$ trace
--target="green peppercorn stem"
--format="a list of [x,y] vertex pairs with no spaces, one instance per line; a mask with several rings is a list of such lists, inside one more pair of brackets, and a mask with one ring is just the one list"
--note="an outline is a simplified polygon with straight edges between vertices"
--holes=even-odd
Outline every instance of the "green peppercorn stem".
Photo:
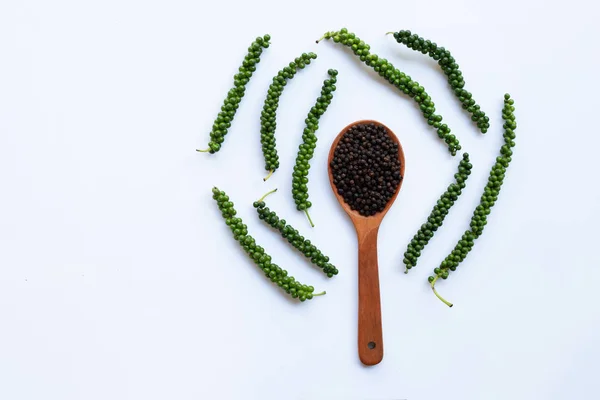
[[275,170],[270,170],[268,174],[264,179],[263,177],[263,181],[266,181],[273,175],[274,171]]
[[512,159],[512,149],[515,145],[515,131],[517,127],[514,111],[515,112],[514,101],[509,94],[505,94],[502,115],[504,122],[504,143],[501,147],[500,151],[500,155],[496,158],[496,162],[491,169],[489,177],[480,200],[479,204],[474,211],[470,224],[470,229],[466,230],[452,251],[441,263],[439,267],[434,269],[434,275],[428,277],[428,280],[437,296],[441,299],[441,296],[437,295],[434,285],[438,278],[447,279],[451,271],[455,271],[459,264],[463,261],[474,246],[474,241],[481,236],[487,221],[487,217],[498,198],[499,193],[505,176],[506,171]]
[[311,300],[315,296],[323,295],[325,292],[315,294],[313,287],[302,284],[289,275],[287,271],[282,269],[277,265],[271,262],[271,257],[265,252],[264,248],[257,244],[254,238],[248,234],[247,226],[243,222],[241,218],[235,217],[237,213],[233,204],[226,193],[215,187],[212,190],[213,194],[213,198],[217,203],[218,207],[221,212],[226,224],[228,225],[232,232],[235,240],[239,242],[243,249],[259,268],[264,272],[265,276],[294,298],[298,298],[301,301]]
[[471,173],[472,166],[470,162],[468,153],[464,153],[462,159],[459,163],[458,170],[454,177],[456,181],[449,185],[447,189],[438,200],[427,219],[426,223],[422,225],[408,245],[404,255],[405,273],[417,265],[417,261],[425,247],[433,237],[438,228],[442,226],[443,222],[449,211],[462,192],[466,185],[466,181]]
[[274,189],[268,192],[259,199],[258,202],[263,202],[265,198],[271,194],[275,193],[279,189],[276,189],[278,188]]
[[314,228],[315,226],[309,213],[307,209],[305,209],[303,210],[308,220],[310,225]]
[[439,138],[443,140],[447,145],[449,152],[454,156],[461,148],[458,139],[452,134],[450,129],[446,124],[442,124],[442,116],[435,113],[435,105],[430,97],[426,92],[424,87],[410,77],[393,66],[389,61],[370,52],[370,46],[363,41],[354,34],[344,28],[339,31],[327,32],[317,43],[324,39],[331,39],[336,43],[340,43],[352,49],[353,53],[359,57],[365,64],[371,67],[381,76],[394,86],[407,95],[414,99],[422,113],[428,124],[436,129]]
[[317,140],[316,131],[318,130],[320,117],[326,112],[333,98],[336,86],[338,71],[330,68],[327,72],[329,76],[323,83],[320,95],[316,100],[315,104],[310,110],[305,121],[306,126],[303,131],[302,142],[299,147],[292,176],[292,193],[297,209],[305,213],[311,226],[314,227],[313,222],[309,215],[308,210],[313,204],[308,200],[309,196],[308,191],[308,175],[310,167],[310,160],[313,158]]
[[320,268],[330,278],[338,274],[338,269],[329,262],[329,257],[325,256],[319,249],[303,236],[294,228],[286,223],[286,220],[279,218],[275,212],[266,207],[264,200],[270,194],[276,192],[277,188],[266,194],[253,204],[257,212],[259,218],[273,228],[278,230],[283,238],[285,238],[292,246],[303,254],[313,264]]
[[433,291],[436,297],[449,307],[453,307],[453,304],[444,299],[437,291],[435,288],[435,283],[437,280],[439,276],[436,275],[433,279],[430,284]]
[[463,109],[467,111],[471,115],[471,119],[477,126],[484,135],[489,128],[489,119],[472,97],[471,93],[464,89],[465,83],[463,76],[456,61],[450,52],[446,49],[429,40],[426,40],[416,34],[412,34],[410,30],[401,30],[397,32],[388,32],[387,35],[392,34],[397,42],[405,45],[409,48],[427,55],[436,60],[447,77],[449,83],[455,95],[461,103]]
[[213,154],[219,151],[226,135],[230,127],[240,103],[245,93],[245,88],[257,66],[260,61],[260,57],[264,48],[269,48],[271,36],[267,34],[262,37],[257,37],[248,49],[248,53],[234,78],[234,87],[229,90],[218,115],[212,126],[208,148],[203,150],[197,149],[198,152],[206,152]]
[[296,58],[285,67],[279,71],[273,79],[266,96],[260,118],[261,124],[261,140],[262,150],[265,162],[265,169],[270,172],[264,180],[265,182],[279,166],[279,159],[276,147],[275,133],[276,127],[276,112],[279,104],[279,100],[288,81],[293,78],[298,71],[304,69],[313,60],[317,58],[316,53],[304,53],[300,56]]

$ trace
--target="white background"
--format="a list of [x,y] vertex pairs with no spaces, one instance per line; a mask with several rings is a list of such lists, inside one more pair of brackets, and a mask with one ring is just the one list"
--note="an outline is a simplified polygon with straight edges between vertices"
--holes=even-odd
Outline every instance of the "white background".
[[[581,399],[593,397],[600,368],[600,315],[597,289],[600,282],[598,156],[598,9],[589,1],[535,1],[339,2],[216,1],[209,6],[200,1],[4,1],[0,8],[0,399],[346,399]],[[379,249],[385,355],[382,364],[369,368],[361,366],[356,352],[357,292],[355,232],[332,194],[325,170],[330,142],[344,125],[364,117],[379,120],[395,130],[406,151],[406,176],[400,195],[381,226]],[[345,27],[357,33],[372,49],[425,86],[446,121],[471,155],[475,169],[461,198],[411,274],[403,274],[402,257],[406,245],[452,177],[460,158],[452,158],[413,104],[338,45],[313,42],[326,31]],[[459,270],[437,287],[456,306],[450,310],[434,297],[425,280],[466,228],[502,141],[501,108],[505,91],[515,98],[518,127],[513,162],[485,232]],[[291,301],[261,275],[233,240],[210,197],[213,184],[228,192],[255,238],[296,278],[328,293],[305,304]],[[340,70],[335,100],[322,120],[310,181],[314,230],[294,207],[290,192],[291,171],[305,116],[318,94],[328,67]],[[384,32],[407,28],[450,49],[457,59],[470,91],[492,120],[489,134],[482,136],[464,113],[435,62],[400,45]],[[276,136],[283,165],[265,185],[259,138],[259,111],[272,76],[299,53],[315,51],[320,57],[288,85],[281,99]],[[250,42],[264,33],[272,34],[272,46],[265,52],[221,151],[215,157],[193,151],[207,144],[209,129]],[[250,203],[275,186],[280,190],[268,203],[330,255],[341,274],[329,281],[258,220]]]

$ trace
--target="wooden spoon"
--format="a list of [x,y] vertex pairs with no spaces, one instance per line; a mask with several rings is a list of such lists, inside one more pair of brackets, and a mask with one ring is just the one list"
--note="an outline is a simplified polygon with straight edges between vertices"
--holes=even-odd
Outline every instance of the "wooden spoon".
[[[334,193],[342,207],[349,216],[353,223],[356,230],[358,242],[358,351],[361,362],[366,365],[374,365],[380,363],[383,357],[383,348],[380,294],[378,271],[377,244],[377,239],[379,227],[384,217],[396,198],[401,188],[404,176],[405,162],[402,146],[393,132],[382,123],[371,120],[360,120],[345,127],[338,135],[333,142],[328,156],[328,168],[330,183]],[[345,133],[354,125],[370,123],[384,127],[393,141],[398,144],[401,179],[396,191],[387,204],[384,210],[372,216],[366,217],[351,209],[350,207],[338,193],[333,181],[333,176],[331,168],[331,162],[338,143]]]

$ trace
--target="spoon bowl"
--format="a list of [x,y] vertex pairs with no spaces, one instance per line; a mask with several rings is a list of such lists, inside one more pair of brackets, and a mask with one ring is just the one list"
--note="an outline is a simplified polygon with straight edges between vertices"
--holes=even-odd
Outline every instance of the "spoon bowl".
[[[358,243],[358,351],[361,362],[366,365],[374,365],[380,363],[383,357],[383,342],[377,252],[377,240],[379,227],[384,217],[394,202],[401,188],[404,177],[405,161],[402,146],[395,134],[386,126],[378,121],[370,120],[360,120],[346,126],[337,136],[333,142],[328,157],[328,170],[331,187],[338,201],[351,220],[356,230]],[[401,178],[397,188],[383,210],[371,216],[363,216],[357,211],[352,209],[338,192],[333,180],[333,173],[331,169],[331,162],[339,142],[346,132],[354,125],[372,124],[384,127],[389,136],[398,146],[398,154],[400,165],[400,174]]]

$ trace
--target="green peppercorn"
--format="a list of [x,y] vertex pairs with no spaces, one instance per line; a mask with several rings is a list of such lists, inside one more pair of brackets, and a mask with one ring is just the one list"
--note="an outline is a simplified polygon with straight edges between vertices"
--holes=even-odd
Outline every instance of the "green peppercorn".
[[[312,227],[315,227],[309,215],[308,210],[313,204],[308,200],[309,196],[308,191],[308,172],[310,168],[309,163],[313,156],[317,140],[316,133],[320,117],[325,113],[330,103],[336,88],[334,84],[336,83],[338,72],[331,68],[328,72],[329,78],[324,81],[321,91],[321,95],[309,112],[305,121],[306,125],[302,136],[303,142],[300,144],[292,176],[292,193],[297,209],[305,213]],[[331,98],[324,96],[331,95]]]
[[[213,194],[213,198],[217,203],[218,207],[222,214],[226,224],[230,227],[236,241],[238,241],[244,250],[254,262],[272,282],[276,284],[293,297],[298,298],[297,291],[303,291],[307,286],[295,281],[294,277],[289,277],[287,272],[275,264],[271,262],[271,257],[265,253],[264,248],[256,244],[255,239],[248,235],[247,228],[241,219],[234,217],[237,213],[233,207],[235,205],[229,199],[226,193],[215,187],[212,190]],[[325,291],[317,294],[312,294],[312,296],[317,296],[324,295]],[[310,298],[305,295],[305,300]]]
[[203,150],[198,149],[197,152],[206,152],[213,154],[220,150],[222,144],[241,101],[245,93],[245,86],[248,82],[256,68],[256,64],[260,63],[260,58],[263,48],[269,48],[270,35],[265,35],[262,37],[257,37],[248,49],[248,53],[234,78],[234,87],[229,90],[218,115],[213,124],[210,134],[210,141],[207,149]]
[[[441,196],[432,210],[428,218],[428,222],[422,225],[408,245],[403,259],[406,274],[412,268],[417,265],[417,261],[421,254],[421,250],[426,246],[433,236],[435,231],[442,225],[445,217],[447,215],[451,205],[447,206],[445,200],[451,196],[459,196],[466,180],[467,180],[471,172],[472,165],[469,161],[469,154],[465,153],[462,160],[460,161],[457,174],[455,176],[456,183],[452,183]],[[413,250],[416,248],[419,250]]]
[[267,181],[279,166],[279,159],[276,147],[275,133],[276,127],[276,113],[279,103],[279,99],[288,80],[293,78],[298,71],[310,64],[312,60],[317,58],[316,53],[304,53],[278,72],[269,88],[263,107],[260,118],[261,124],[261,143],[263,155],[265,162],[265,169],[270,173],[263,179]]
[[321,251],[314,246],[311,241],[306,239],[294,228],[290,225],[287,225],[285,220],[279,218],[276,213],[265,206],[264,198],[278,190],[276,188],[263,196],[260,200],[253,203],[260,220],[264,221],[272,227],[278,230],[283,237],[295,248],[300,252],[315,265],[322,269],[323,272],[330,278],[338,274],[338,270],[333,264],[329,263],[329,257],[324,256]]
[[[499,194],[505,172],[511,160],[509,156],[504,155],[507,149],[514,147],[514,129],[516,129],[515,110],[514,103],[509,94],[505,94],[504,99],[504,106],[502,112],[502,116],[505,122],[504,125],[505,131],[504,136],[505,142],[500,151],[501,155],[497,158],[495,163],[490,172],[490,176],[481,196],[480,203],[475,209],[470,224],[470,229],[466,230],[450,254],[441,262],[440,267],[434,269],[434,274],[428,278],[434,293],[437,297],[451,308],[452,304],[441,297],[437,292],[435,288],[435,284],[438,278],[447,279],[450,272],[455,271],[457,266],[464,260],[474,245],[474,240],[480,237],[487,223],[487,217],[490,213],[491,209]],[[507,134],[509,131],[511,135]]]

